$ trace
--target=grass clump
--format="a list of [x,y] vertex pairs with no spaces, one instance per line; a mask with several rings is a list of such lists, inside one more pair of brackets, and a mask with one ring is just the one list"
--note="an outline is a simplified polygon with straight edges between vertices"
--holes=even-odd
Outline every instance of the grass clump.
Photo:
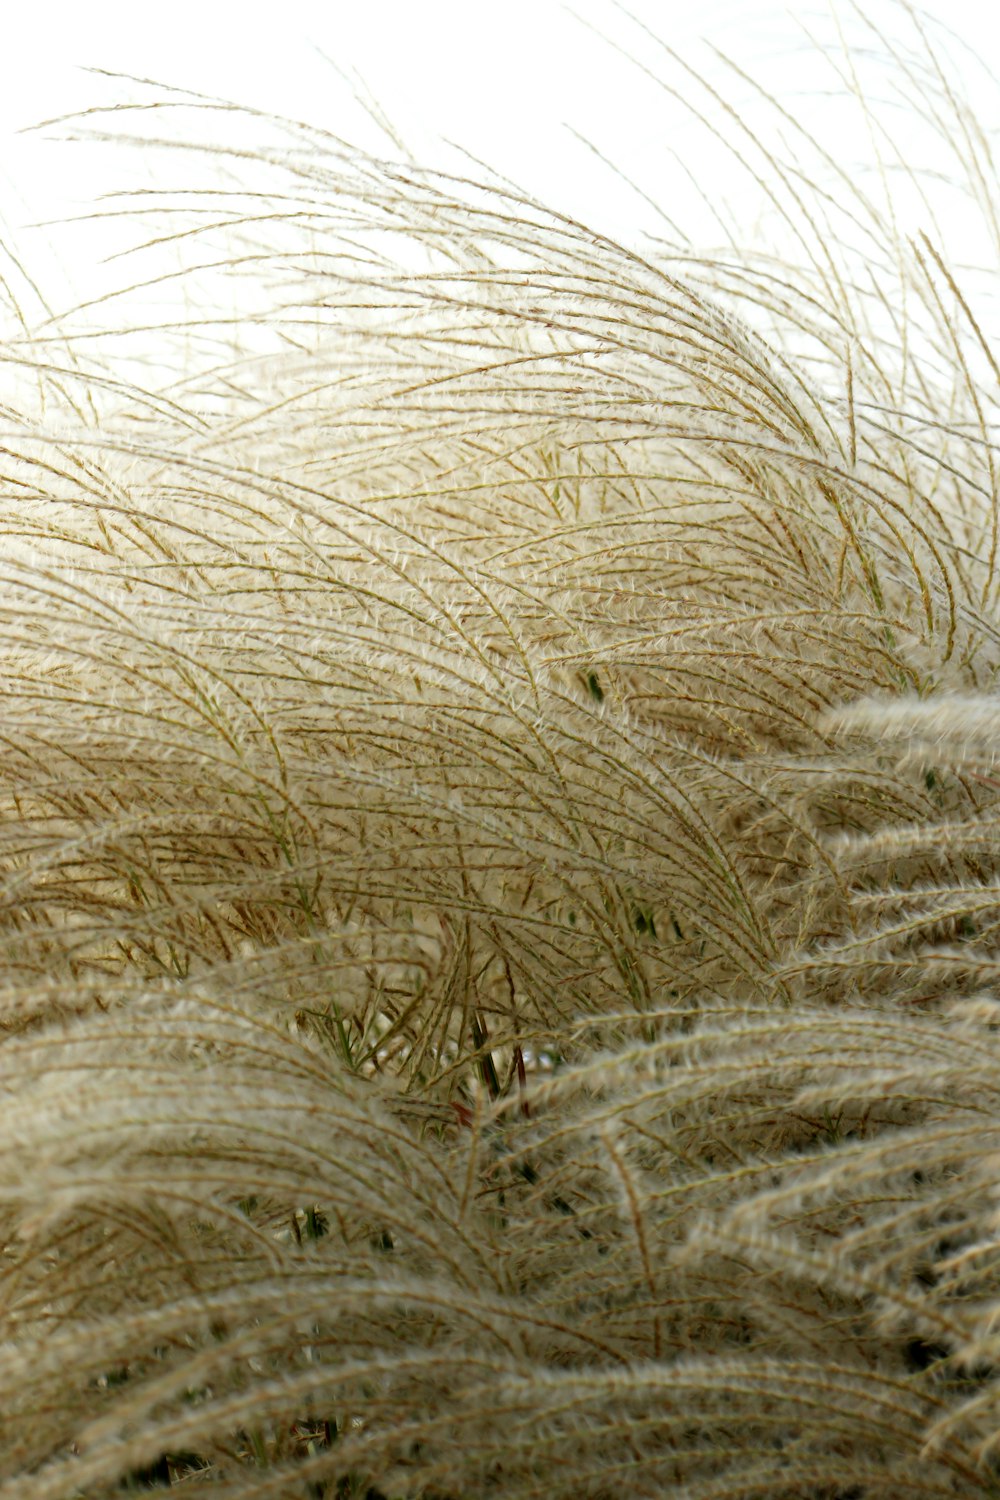
[[[70,1500],[172,1485],[237,1497],[682,1496],[689,1500],[998,1495],[996,1158],[1000,1149],[997,507],[994,360],[988,322],[932,226],[908,239],[896,208],[810,145],[826,177],[810,183],[773,149],[766,182],[801,239],[788,261],[660,244],[640,254],[509,189],[362,155],[321,132],[176,94],[152,93],[134,115],[185,148],[197,188],[138,200],[147,241],[183,256],[188,310],[155,330],[157,375],[139,384],[129,290],[65,319],[33,320],[10,293],[12,400],[3,408],[0,627],[2,713],[0,1158],[0,1500]],[[920,76],[934,121],[968,172],[968,199],[993,233],[987,142],[929,45]]]

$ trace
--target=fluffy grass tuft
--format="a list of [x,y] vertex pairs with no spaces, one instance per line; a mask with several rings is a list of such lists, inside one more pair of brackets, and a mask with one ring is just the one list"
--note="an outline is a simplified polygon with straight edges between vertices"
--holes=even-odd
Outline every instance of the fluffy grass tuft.
[[[997,369],[989,319],[929,218],[911,236],[884,175],[855,180],[777,103],[775,145],[754,168],[800,240],[783,265],[762,254],[626,247],[507,188],[364,155],[319,131],[165,90],[113,117],[184,153],[184,189],[125,201],[148,245],[122,294],[58,319],[33,315],[12,279],[0,463],[0,1026],[0,1500],[87,1500],[170,1485],[239,1500],[680,1497],[684,1500],[893,1500],[1000,1495],[1000,850]],[[897,60],[967,177],[959,189],[1000,251],[990,145],[913,16],[922,60]],[[707,96],[731,144],[751,162],[762,146],[718,92]],[[181,293],[153,329],[129,309]],[[72,128],[100,137],[107,113],[95,108]]]

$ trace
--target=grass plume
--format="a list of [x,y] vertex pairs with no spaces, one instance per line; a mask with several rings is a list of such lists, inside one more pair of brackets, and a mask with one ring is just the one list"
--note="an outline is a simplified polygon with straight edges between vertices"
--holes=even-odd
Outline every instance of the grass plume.
[[[54,318],[10,269],[0,465],[0,1026],[0,1500],[69,1500],[172,1485],[245,1500],[364,1496],[865,1500],[1000,1495],[997,1161],[1000,1157],[1000,909],[996,362],[981,275],[952,259],[931,208],[911,234],[905,217],[927,188],[872,125],[881,170],[857,181],[776,100],[772,148],[718,90],[686,76],[685,94],[758,178],[797,237],[785,263],[752,251],[698,252],[680,241],[630,249],[510,187],[359,153],[331,134],[149,85],[129,108],[94,108],[69,128],[182,152],[186,186],[113,202],[145,238],[120,293]],[[1000,248],[990,144],[914,11],[910,51],[896,52],[994,253]],[[832,59],[853,88],[860,50]]]

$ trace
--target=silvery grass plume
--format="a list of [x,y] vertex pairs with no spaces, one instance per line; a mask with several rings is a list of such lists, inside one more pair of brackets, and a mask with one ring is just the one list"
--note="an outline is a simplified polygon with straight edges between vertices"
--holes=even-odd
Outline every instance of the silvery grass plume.
[[[182,255],[188,309],[155,332],[158,368],[140,390],[124,292],[79,321],[36,317],[12,268],[2,438],[2,893],[0,1500],[71,1500],[174,1485],[241,1499],[368,1496],[864,1500],[1000,1494],[1000,1261],[996,1180],[1000,1149],[1000,913],[996,361],[988,324],[933,229],[907,234],[889,196],[852,182],[785,111],[778,122],[827,174],[821,187],[774,147],[760,171],[805,248],[787,261],[662,244],[640,254],[505,187],[362,155],[330,135],[181,94],[150,90],[132,112],[139,138],[183,149],[186,190],[131,202],[149,242]],[[907,75],[967,173],[967,197],[1000,250],[989,143],[930,49]],[[715,94],[737,151],[761,149]],[[101,108],[77,127],[104,133]]]

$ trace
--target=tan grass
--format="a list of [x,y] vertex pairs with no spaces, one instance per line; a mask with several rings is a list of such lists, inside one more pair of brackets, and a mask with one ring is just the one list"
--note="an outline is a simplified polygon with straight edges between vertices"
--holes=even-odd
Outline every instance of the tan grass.
[[[932,229],[908,239],[891,204],[816,149],[814,181],[771,151],[759,169],[809,247],[801,261],[628,249],[507,189],[363,156],[306,128],[156,90],[126,120],[184,148],[196,190],[136,202],[149,242],[183,256],[190,313],[145,336],[185,373],[140,391],[124,338],[145,271],[115,300],[11,334],[18,400],[1,418],[0,1125],[0,1498],[69,1500],[170,1483],[226,1496],[653,1497],[832,1500],[997,1495],[1000,848],[998,841],[996,368],[989,324]],[[927,39],[926,102],[994,227],[987,145]],[[707,106],[749,161],[755,148],[718,88]],[[222,284],[246,312],[217,330],[202,295]],[[865,225],[868,286],[837,224]],[[103,133],[100,109],[72,127]]]

